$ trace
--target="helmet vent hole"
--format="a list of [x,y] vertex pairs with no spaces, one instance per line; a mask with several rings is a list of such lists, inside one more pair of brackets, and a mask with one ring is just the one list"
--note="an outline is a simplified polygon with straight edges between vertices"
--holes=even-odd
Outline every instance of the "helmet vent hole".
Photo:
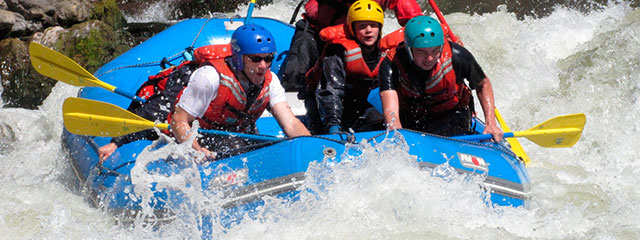
[[432,32],[430,33],[431,37],[435,37],[435,33]]
[[358,7],[353,10],[355,11],[357,11],[363,8],[360,7]]
[[372,9],[371,8],[371,4],[368,4],[367,7],[368,10]]
[[421,32],[420,37],[425,37],[425,35],[426,34],[422,33]]
[[262,42],[262,39],[257,39],[257,42],[260,43]]

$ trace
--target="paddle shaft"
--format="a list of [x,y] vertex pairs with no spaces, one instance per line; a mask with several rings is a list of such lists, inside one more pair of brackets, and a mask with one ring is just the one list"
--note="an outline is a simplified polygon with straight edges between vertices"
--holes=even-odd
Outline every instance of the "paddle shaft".
[[[512,132],[507,132],[503,134],[503,138],[520,137],[524,137],[546,135],[562,135],[568,133],[574,133],[582,131],[582,129],[576,128],[557,128],[559,129],[537,130],[520,131]],[[476,135],[472,135],[456,136],[451,138],[460,140],[475,141],[488,140],[493,138],[491,134],[478,134]]]
[[[72,117],[78,119],[84,119],[88,121],[98,121],[106,123],[129,125],[150,129],[156,127],[163,130],[166,130],[170,128],[169,124],[164,123],[156,124],[150,121],[146,121],[129,119],[120,118],[116,117],[104,116],[82,113],[65,113],[66,117]],[[282,140],[282,138],[244,133],[230,132],[223,131],[210,129],[198,129],[198,132],[204,134],[211,134],[225,136],[237,137],[249,139],[263,142],[272,141]]]
[[246,18],[245,19],[244,24],[249,24],[251,20],[252,16],[253,8],[254,10],[255,0],[251,0],[249,6]]
[[[64,113],[65,117],[69,117],[77,119],[82,119],[88,121],[93,121],[111,124],[120,124],[126,126],[136,127],[144,129],[150,129],[156,127],[163,130],[166,130],[170,128],[170,125],[165,123],[156,124],[153,122],[146,120],[127,119],[123,118],[109,116],[105,116],[83,113]],[[217,135],[237,137],[249,139],[259,141],[270,141],[283,140],[280,138],[270,136],[250,134],[233,132],[229,132],[217,130],[209,129],[198,129],[198,132],[202,134],[212,134]],[[105,136],[109,136],[111,134],[105,133]]]

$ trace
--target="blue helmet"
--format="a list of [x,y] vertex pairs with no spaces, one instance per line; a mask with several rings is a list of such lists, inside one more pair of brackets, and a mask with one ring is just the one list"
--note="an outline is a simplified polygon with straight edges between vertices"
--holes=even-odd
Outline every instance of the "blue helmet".
[[248,54],[276,53],[276,49],[275,40],[271,33],[262,26],[254,24],[248,24],[240,27],[234,31],[231,38],[232,58],[232,64],[236,71],[242,71],[243,67],[242,56]]
[[425,16],[417,16],[409,20],[405,26],[404,33],[404,42],[406,47],[409,52],[409,56],[413,61],[413,57],[411,52],[411,48],[426,48],[440,46],[444,44],[444,36],[442,28],[439,22],[435,19],[429,16]]

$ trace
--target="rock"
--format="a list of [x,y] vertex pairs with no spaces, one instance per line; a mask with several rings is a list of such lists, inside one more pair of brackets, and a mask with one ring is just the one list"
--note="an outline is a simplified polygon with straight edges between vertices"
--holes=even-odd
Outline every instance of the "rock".
[[91,15],[91,11],[92,5],[88,1],[70,0],[65,1],[61,1],[56,4],[56,8],[57,22],[64,26],[68,26],[88,20]]
[[[73,59],[89,71],[93,72],[109,61],[132,47],[133,37],[124,30],[126,21],[114,0],[0,0],[6,10],[0,8],[0,39],[8,37],[19,37],[32,40],[54,49]],[[32,67],[28,57],[27,44],[16,38],[0,40],[0,81],[2,85],[2,98],[6,106],[10,107],[37,108],[48,95],[57,81],[38,74]]]
[[96,19],[101,21],[110,25],[116,29],[120,29],[126,26],[126,20],[123,14],[118,7],[115,0],[103,0],[95,3],[92,8],[91,19]]
[[58,26],[54,26],[56,27],[51,27],[47,28],[44,32],[38,32],[33,35],[32,40],[34,42],[36,42],[48,47],[52,47],[56,45],[57,42],[60,38],[60,34],[61,34],[65,31],[63,27]]
[[3,90],[1,95],[6,107],[21,107],[31,109],[37,108],[48,95],[56,81],[42,76],[33,69],[30,63],[26,43],[16,38],[10,38],[0,41],[0,77]]
[[44,19],[48,15],[53,15],[55,12],[55,5],[45,0],[6,0],[7,10],[17,13],[21,15],[28,20],[36,20],[38,21]]
[[25,32],[23,35],[33,34],[35,32],[40,31],[43,29],[43,25],[42,22],[36,21],[26,21],[26,25]]
[[44,0],[20,0],[19,2],[24,12],[20,12],[26,19],[31,20],[39,20],[43,19],[45,15],[55,13],[56,9],[54,4],[52,4],[48,1]]
[[20,15],[16,13],[5,10],[0,10],[0,38],[4,38],[9,36],[13,36],[20,35],[25,32],[27,28],[27,24],[24,18]]
[[5,1],[4,0],[0,0],[0,10],[8,10],[8,7]]
[[97,20],[91,20],[76,25],[61,33],[58,41],[55,45],[56,49],[60,49],[63,54],[77,61],[80,65],[85,67],[90,72],[95,72],[99,67],[128,50],[133,46],[130,42],[131,37],[128,33],[114,30],[110,25]]
[[[94,72],[100,67],[117,56],[132,48],[131,37],[127,32],[114,30],[112,26],[97,20],[91,20],[73,26],[66,30],[59,26],[47,28],[44,32],[33,34],[32,40],[54,49],[73,59],[90,72]],[[31,66],[28,55],[27,44],[15,38],[11,38],[0,41],[0,77],[3,89],[2,98],[6,106],[34,109],[41,105],[43,100],[48,96],[57,81],[43,76],[36,72]]]

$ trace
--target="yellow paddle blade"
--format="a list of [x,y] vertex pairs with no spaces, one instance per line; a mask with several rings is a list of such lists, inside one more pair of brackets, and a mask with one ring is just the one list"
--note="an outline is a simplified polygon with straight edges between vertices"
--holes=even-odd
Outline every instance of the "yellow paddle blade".
[[523,136],[537,144],[544,147],[557,148],[574,146],[580,138],[586,122],[586,116],[582,113],[578,114],[571,114],[552,118],[526,131],[520,132],[514,132],[514,136]]
[[67,98],[63,104],[63,118],[65,127],[69,132],[80,135],[115,137],[137,132],[155,127],[162,129],[168,129],[168,124],[156,124],[153,122],[145,119],[115,105],[98,101],[79,98]]
[[29,52],[32,65],[42,75],[76,86],[101,87],[111,91],[115,90],[115,87],[98,79],[81,66],[71,59],[56,51],[48,48],[36,42],[31,42],[29,46]]
[[[510,145],[512,150],[516,155],[517,156],[521,158],[525,164],[526,165],[530,164],[531,160],[528,156],[524,150],[522,146],[517,139],[518,138],[506,138],[507,141]],[[508,126],[500,113],[497,108],[495,108],[495,112],[496,118],[501,127],[504,132],[511,132],[510,128]]]

